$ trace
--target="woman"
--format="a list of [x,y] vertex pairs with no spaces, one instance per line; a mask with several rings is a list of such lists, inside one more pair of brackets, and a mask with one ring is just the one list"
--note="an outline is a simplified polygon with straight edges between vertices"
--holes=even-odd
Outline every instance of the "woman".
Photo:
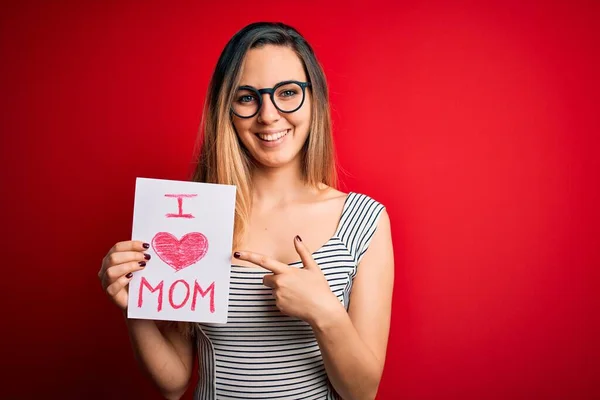
[[[195,399],[335,399],[371,399],[375,397],[383,370],[389,330],[393,276],[393,258],[389,219],[383,206],[368,196],[356,193],[345,194],[335,189],[336,178],[327,86],[324,74],[310,46],[294,28],[280,23],[255,23],[244,28],[229,41],[219,59],[210,84],[204,115],[204,138],[194,181],[237,185],[233,260],[227,324],[174,324],[158,321],[126,319],[133,349],[141,367],[167,398],[178,399],[186,390],[191,378],[195,348],[199,359],[199,378]],[[127,285],[134,273],[150,261],[144,252],[149,245],[136,241],[118,242],[107,254],[98,275],[107,294],[125,312],[127,304]]]

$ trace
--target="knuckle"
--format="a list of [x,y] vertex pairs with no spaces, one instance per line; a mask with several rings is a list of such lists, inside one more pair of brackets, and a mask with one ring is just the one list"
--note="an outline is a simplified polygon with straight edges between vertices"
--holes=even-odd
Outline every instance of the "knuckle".
[[107,258],[108,264],[111,265],[115,265],[117,263],[117,259],[118,257],[116,253],[111,253]]
[[257,260],[259,265],[266,265],[268,261],[268,258],[266,256],[262,255],[260,255],[259,257],[258,255],[258,260]]
[[107,278],[108,278],[112,281],[116,279],[118,277],[117,275],[117,271],[116,273],[115,268],[109,268],[108,270],[107,268],[106,274]]
[[120,286],[116,283],[114,284],[112,284],[107,290],[107,294],[108,292],[109,296],[114,298],[118,294],[120,290]]
[[113,283],[106,288],[106,292],[110,297],[114,297],[116,293],[115,292],[115,286]]

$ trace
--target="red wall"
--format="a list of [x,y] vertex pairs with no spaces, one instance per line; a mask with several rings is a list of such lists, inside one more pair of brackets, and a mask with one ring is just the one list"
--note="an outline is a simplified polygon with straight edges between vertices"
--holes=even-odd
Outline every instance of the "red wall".
[[325,68],[331,86],[335,136],[346,190],[366,192],[386,205],[391,216],[397,261],[391,339],[379,399],[600,399],[599,330],[597,286],[600,281],[599,186],[599,2],[588,1],[520,5],[503,2],[453,5],[411,2],[406,4],[305,2],[131,2],[4,2],[0,15],[1,153],[3,251],[2,398],[124,399],[159,398],[135,366],[120,313],[105,299],[96,276],[102,257],[114,242],[130,237],[135,176],[186,179],[209,75],[224,44],[244,24],[258,20],[281,20],[299,28],[312,43]]

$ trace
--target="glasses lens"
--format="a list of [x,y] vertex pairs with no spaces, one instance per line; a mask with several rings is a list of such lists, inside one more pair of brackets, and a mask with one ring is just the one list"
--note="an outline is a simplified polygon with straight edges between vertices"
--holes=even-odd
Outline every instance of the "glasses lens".
[[295,111],[302,104],[303,98],[303,92],[302,87],[295,83],[289,83],[278,87],[274,94],[274,100],[277,107],[281,110],[287,112]]
[[240,116],[245,117],[251,116],[257,112],[259,105],[258,93],[251,90],[245,89],[238,89],[234,98],[232,107],[234,112]]
[[[301,86],[295,83],[288,83],[278,87],[273,94],[273,99],[277,108],[284,112],[292,112],[298,109],[303,102],[304,94]],[[253,90],[247,89],[238,89],[232,104],[233,111],[239,116],[244,117],[249,117],[255,115],[258,110],[260,104],[259,93]]]

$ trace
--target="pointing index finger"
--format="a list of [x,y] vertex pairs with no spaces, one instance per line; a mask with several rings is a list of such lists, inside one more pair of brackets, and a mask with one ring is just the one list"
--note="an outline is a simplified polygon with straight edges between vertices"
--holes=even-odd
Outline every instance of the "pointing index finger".
[[246,251],[237,251],[233,254],[235,258],[247,261],[264,268],[276,274],[280,274],[285,272],[288,268],[288,266],[262,254]]
[[316,270],[320,270],[315,261],[311,253],[300,237],[299,235],[294,238],[294,244],[297,252],[301,258],[304,268],[310,270],[314,269]]

